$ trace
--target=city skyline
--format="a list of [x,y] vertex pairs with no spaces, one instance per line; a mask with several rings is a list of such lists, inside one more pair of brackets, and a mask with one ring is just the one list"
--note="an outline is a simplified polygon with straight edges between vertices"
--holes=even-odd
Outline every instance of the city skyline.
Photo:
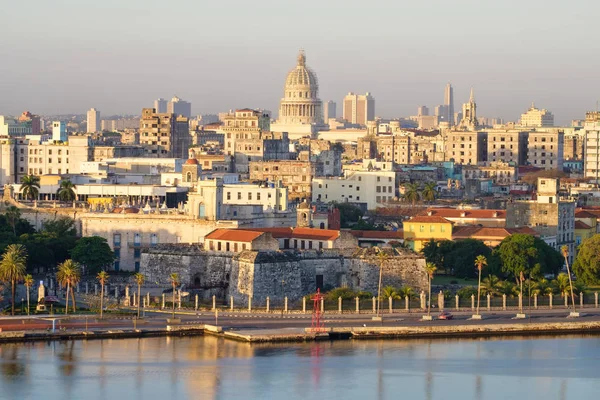
[[[449,4],[440,1],[403,6],[378,2],[340,9],[337,1],[318,5],[325,13],[309,13],[314,1],[306,0],[298,13],[290,17],[288,7],[267,0],[253,6],[265,6],[263,21],[244,28],[230,28],[244,18],[244,2],[235,1],[229,6],[213,3],[200,6],[184,1],[176,2],[192,13],[227,16],[227,31],[221,18],[204,18],[202,28],[187,23],[176,30],[167,29],[177,20],[179,8],[141,7],[142,3],[132,0],[120,9],[116,0],[87,6],[71,0],[51,5],[33,1],[35,7],[13,4],[15,17],[1,26],[3,53],[10,54],[13,61],[0,66],[0,86],[12,95],[0,98],[0,113],[17,115],[26,109],[38,114],[83,113],[93,105],[104,114],[138,114],[158,97],[175,93],[193,104],[193,115],[246,107],[276,110],[281,94],[281,84],[299,48],[305,48],[312,67],[319,76],[322,100],[340,102],[348,91],[373,93],[377,100],[377,115],[385,118],[414,115],[417,106],[442,104],[444,86],[450,81],[454,89],[455,110],[467,100],[471,86],[478,92],[478,106],[481,115],[516,120],[532,101],[553,112],[559,125],[566,125],[573,119],[582,119],[585,111],[595,109],[600,85],[593,74],[600,55],[586,53],[586,63],[572,56],[593,45],[593,39],[585,30],[599,4],[585,0],[580,1],[585,7],[531,0],[544,12],[532,16],[514,0],[498,5],[483,5],[468,0]],[[144,19],[161,15],[165,22],[160,35],[145,37],[138,32]],[[114,21],[116,29],[85,26],[84,13],[91,12]],[[402,15],[402,25],[376,24],[377,15]],[[156,44],[162,46],[164,59],[142,62]],[[413,34],[429,7],[437,11],[427,14],[428,25],[437,28]],[[347,36],[342,28],[354,25],[369,26]],[[467,48],[460,45],[473,31],[478,33]],[[558,24],[571,26],[568,30],[554,31],[549,28]],[[50,9],[62,19],[51,20],[44,17]],[[335,12],[338,18],[330,19],[327,11]],[[309,18],[311,28],[301,29]],[[204,35],[207,30],[218,32],[213,36]],[[364,48],[364,54],[358,53],[356,48]]]

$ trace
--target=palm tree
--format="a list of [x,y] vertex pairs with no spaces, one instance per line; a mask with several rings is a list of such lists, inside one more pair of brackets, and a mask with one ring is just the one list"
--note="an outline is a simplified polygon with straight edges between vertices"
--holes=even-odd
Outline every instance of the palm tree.
[[569,252],[569,247],[565,245],[561,247],[561,249],[562,253],[565,260],[569,282],[570,289],[572,302],[573,306],[573,312],[576,312],[574,296],[573,287],[570,271],[568,260]]
[[389,257],[388,254],[383,251],[378,247],[376,247],[378,260],[379,262],[379,276],[378,291],[377,312],[377,316],[381,315],[380,314],[381,290],[382,280],[382,274],[383,266],[385,262]]
[[60,186],[56,193],[58,198],[62,201],[71,201],[75,200],[76,196],[76,194],[74,190],[75,186],[69,179],[61,181]]
[[80,281],[81,275],[80,269],[78,264],[69,258],[68,260],[66,260],[58,266],[57,277],[57,281],[62,285],[66,286],[66,303],[65,314],[69,313],[68,312],[68,308],[69,292],[73,301],[73,311],[76,312],[76,302],[74,292],[74,286]]
[[437,185],[434,183],[430,182],[425,184],[421,194],[424,200],[429,202],[433,202],[435,200],[437,192],[436,189]]
[[480,303],[481,280],[481,273],[484,266],[487,266],[487,259],[484,255],[480,255],[476,257],[475,262],[475,266],[477,267],[478,271],[478,290],[477,297],[478,295],[477,304],[477,308],[476,315],[479,315]]
[[5,216],[7,220],[7,221],[10,225],[12,227],[13,233],[16,237],[16,226],[21,216],[20,210],[16,207],[14,206],[10,206],[6,209]]
[[547,279],[543,278],[542,278],[535,284],[535,288],[533,289],[533,293],[539,295],[546,295],[552,293],[553,289],[550,283]]
[[27,274],[24,278],[24,284],[27,290],[26,289],[27,307],[27,313],[29,316],[30,312],[30,290],[34,283],[34,282],[33,278],[31,274]]
[[566,273],[560,273],[555,280],[552,281],[552,283],[558,292],[561,296],[567,296],[568,291],[569,287],[569,279]]
[[97,279],[101,285],[101,289],[100,310],[100,317],[102,320],[103,316],[103,303],[104,291],[104,287],[109,278],[109,276],[107,272],[106,271],[102,271],[97,274]]
[[498,277],[494,275],[490,275],[488,276],[482,280],[482,294],[487,295],[488,293],[491,297],[492,296],[499,294],[498,287],[500,281]]
[[138,272],[134,274],[134,279],[136,283],[138,288],[137,293],[137,318],[141,317],[140,316],[140,303],[141,285],[143,285],[145,280],[145,275],[142,274]]
[[8,245],[0,261],[0,280],[11,284],[12,294],[12,314],[14,317],[15,307],[15,298],[16,284],[25,277],[27,253],[25,247],[20,244],[13,244]]
[[405,185],[405,191],[403,197],[404,201],[411,202],[413,206],[417,203],[416,202],[420,200],[420,195],[418,186],[415,184],[410,183]]
[[172,317],[174,320],[175,316],[175,294],[176,288],[179,284],[179,275],[176,273],[171,273],[169,277],[169,279],[172,285],[173,290],[172,299]]
[[381,294],[383,299],[390,298],[390,296],[393,300],[397,300],[401,298],[397,290],[392,286],[387,286],[383,288],[382,289]]
[[406,298],[408,295],[409,299],[410,299],[414,297],[414,290],[410,287],[406,286],[402,286],[404,287],[399,288],[397,292],[399,297],[402,298]]
[[21,186],[20,190],[23,195],[26,199],[33,200],[37,198],[39,194],[40,182],[39,184],[40,178],[33,175],[24,175],[21,180]]
[[426,272],[428,277],[429,291],[428,313],[428,316],[430,316],[431,300],[431,282],[435,273],[437,269],[436,265],[432,263],[427,263],[426,266]]

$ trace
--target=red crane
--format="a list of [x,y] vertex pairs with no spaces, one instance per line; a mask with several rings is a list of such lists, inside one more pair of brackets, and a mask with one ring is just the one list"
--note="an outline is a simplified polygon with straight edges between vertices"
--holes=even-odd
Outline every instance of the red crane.
[[316,295],[310,299],[313,300],[313,309],[312,318],[311,331],[317,333],[321,332],[325,332],[323,317],[323,314],[321,310],[321,304],[324,298],[324,296],[320,293],[320,289],[317,289]]

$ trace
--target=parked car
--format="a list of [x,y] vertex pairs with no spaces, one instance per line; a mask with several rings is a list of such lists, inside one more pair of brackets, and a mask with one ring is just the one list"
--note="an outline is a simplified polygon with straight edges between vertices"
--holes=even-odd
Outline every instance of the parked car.
[[439,313],[438,318],[440,320],[451,320],[453,319],[453,315],[449,312],[445,311],[443,311]]

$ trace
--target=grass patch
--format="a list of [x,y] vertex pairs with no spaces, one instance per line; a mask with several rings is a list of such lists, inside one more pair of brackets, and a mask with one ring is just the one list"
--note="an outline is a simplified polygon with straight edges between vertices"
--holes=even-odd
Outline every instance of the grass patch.
[[449,275],[434,275],[432,282],[433,285],[472,285],[478,282],[474,279],[464,279]]

